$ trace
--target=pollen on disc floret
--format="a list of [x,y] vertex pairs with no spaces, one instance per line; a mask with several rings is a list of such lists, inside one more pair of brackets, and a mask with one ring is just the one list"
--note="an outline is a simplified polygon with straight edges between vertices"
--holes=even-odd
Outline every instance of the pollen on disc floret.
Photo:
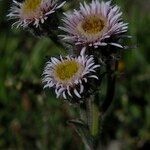
[[61,55],[60,58],[58,58],[52,57],[47,63],[44,69],[43,76],[44,89],[45,88],[49,87],[50,88],[54,88],[57,98],[60,97],[66,99],[74,97],[79,98],[79,99],[82,98],[82,94],[84,93],[84,83],[88,83],[88,79],[93,78],[98,79],[98,77],[96,75],[96,68],[100,67],[100,65],[95,64],[94,59],[92,55],[91,56],[85,55],[85,49],[82,49],[82,50],[79,56],[77,57],[69,56],[69,55],[63,58]]

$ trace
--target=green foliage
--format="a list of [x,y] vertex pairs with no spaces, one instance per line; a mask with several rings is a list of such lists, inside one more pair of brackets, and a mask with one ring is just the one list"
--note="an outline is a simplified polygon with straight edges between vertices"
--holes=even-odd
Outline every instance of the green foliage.
[[[55,150],[71,149],[72,150],[83,149],[81,141],[77,134],[73,131],[73,126],[69,126],[66,122],[78,115],[76,112],[75,108],[69,106],[63,102],[56,99],[51,91],[44,91],[42,87],[41,78],[42,71],[45,63],[48,60],[49,56],[65,53],[57,47],[49,38],[36,38],[26,31],[11,29],[11,21],[7,21],[5,16],[8,12],[9,4],[9,0],[2,1],[0,1],[0,70],[0,149],[35,149],[46,150],[50,149]],[[124,17],[129,23],[130,34],[133,36],[131,45],[138,47],[136,48],[125,51],[119,67],[120,71],[120,75],[118,78],[118,83],[116,89],[116,96],[111,109],[109,111],[105,120],[104,120],[101,138],[104,143],[108,143],[112,140],[117,140],[121,142],[123,149],[127,150],[142,149],[146,144],[150,144],[150,100],[150,66],[149,61],[150,51],[149,38],[150,18],[148,5],[148,1],[133,0],[131,1],[116,0],[117,4],[121,5],[122,10],[125,12]],[[67,9],[74,6],[73,1],[65,8]],[[75,5],[79,2],[75,1]]]

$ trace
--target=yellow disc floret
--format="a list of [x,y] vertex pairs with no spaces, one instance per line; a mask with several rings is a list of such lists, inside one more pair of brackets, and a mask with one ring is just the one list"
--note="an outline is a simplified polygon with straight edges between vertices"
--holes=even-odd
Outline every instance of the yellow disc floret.
[[99,18],[95,16],[93,16],[88,18],[82,23],[82,27],[84,31],[90,34],[95,34],[101,31],[104,27],[104,22]]
[[79,64],[74,60],[67,60],[62,63],[57,65],[55,70],[55,74],[58,79],[62,81],[66,81],[69,80],[74,77],[74,74],[75,76],[79,69]]
[[23,8],[22,6],[24,13],[29,13],[36,10],[39,6],[41,4],[41,0],[25,0],[24,4],[23,2]]
[[99,16],[91,15],[93,16],[90,16],[86,18],[85,19],[85,20],[80,23],[77,27],[78,30],[82,35],[87,36],[93,36],[101,34],[101,33],[104,29],[106,27],[106,23],[105,23],[104,19]]

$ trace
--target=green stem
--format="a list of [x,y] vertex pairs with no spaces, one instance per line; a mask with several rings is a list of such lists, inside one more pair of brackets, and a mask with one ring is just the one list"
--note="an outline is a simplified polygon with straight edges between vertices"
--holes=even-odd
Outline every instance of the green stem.
[[87,98],[86,107],[87,114],[86,112],[87,116],[87,122],[89,129],[90,133],[93,137],[97,136],[98,132],[99,125],[98,121],[99,123],[99,112],[97,107],[95,103],[94,102],[94,97],[96,96],[92,95],[88,100]]
[[93,145],[93,138],[91,134],[92,122],[92,97],[88,97],[90,98],[85,99],[85,103],[81,104],[80,109],[80,115],[81,121],[82,119],[87,127],[87,130],[88,136],[83,136],[83,135],[81,136],[87,150],[94,150]]

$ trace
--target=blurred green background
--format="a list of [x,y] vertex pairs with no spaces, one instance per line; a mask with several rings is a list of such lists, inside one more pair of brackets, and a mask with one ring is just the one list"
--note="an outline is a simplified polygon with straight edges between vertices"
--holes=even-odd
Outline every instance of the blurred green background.
[[[46,59],[47,60],[46,56],[51,56],[60,54],[61,52],[59,48],[47,38],[36,38],[26,31],[11,29],[11,21],[7,21],[6,15],[8,11],[12,0],[1,0],[0,3],[0,149],[35,150],[82,150],[84,147],[79,137],[74,130],[74,128],[66,123],[67,120],[78,117],[77,109],[55,98],[53,94],[49,91],[43,91],[41,80],[41,76]],[[138,47],[136,48],[125,51],[119,65],[120,75],[117,82],[116,92],[112,107],[107,114],[107,116],[103,123],[102,138],[103,143],[110,146],[112,150],[117,150],[114,145],[116,144],[118,148],[128,150],[144,150],[147,145],[150,149],[150,58],[150,46],[149,42],[150,34],[150,16],[149,12],[150,8],[150,1],[146,0],[112,0],[117,4],[121,6],[121,9],[124,13],[124,18],[129,24],[129,34],[133,35],[132,42],[129,43]],[[77,0],[67,1],[72,6],[78,5],[79,1]],[[114,144],[113,147],[109,145]]]

